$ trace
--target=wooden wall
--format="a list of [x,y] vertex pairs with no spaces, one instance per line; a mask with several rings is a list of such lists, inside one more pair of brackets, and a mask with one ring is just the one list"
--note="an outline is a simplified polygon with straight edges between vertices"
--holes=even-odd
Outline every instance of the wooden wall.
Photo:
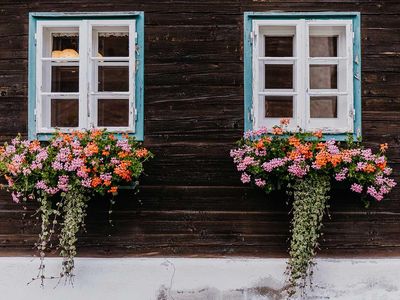
[[[365,144],[376,148],[381,141],[390,143],[389,156],[399,182],[400,158],[400,6],[399,1],[305,0],[248,0],[244,1],[232,0],[141,0],[46,0],[42,1],[2,0],[0,6],[0,141],[8,140],[20,132],[27,133],[27,66],[28,12],[43,11],[114,11],[141,10],[145,12],[145,143],[157,156],[147,167],[139,196],[125,195],[119,199],[113,216],[115,227],[107,226],[107,202],[99,199],[91,206],[88,221],[88,231],[80,240],[80,254],[93,256],[172,255],[205,256],[238,255],[263,256],[285,256],[288,236],[288,208],[284,193],[266,197],[262,192],[243,186],[229,156],[229,150],[243,132],[243,12],[248,11],[359,11],[362,15],[362,125]],[[400,255],[400,190],[398,187],[387,200],[367,210],[353,194],[335,190],[331,205],[331,219],[327,218],[320,254],[337,256],[352,255],[361,256]],[[29,206],[27,212],[12,202],[9,195],[2,190],[0,194],[0,255],[20,255],[31,254],[38,230],[36,217],[31,217],[34,205]]]

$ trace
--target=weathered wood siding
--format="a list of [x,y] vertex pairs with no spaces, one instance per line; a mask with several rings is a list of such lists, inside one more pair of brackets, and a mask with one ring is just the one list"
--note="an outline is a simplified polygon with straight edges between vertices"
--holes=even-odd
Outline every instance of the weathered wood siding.
[[[80,239],[81,255],[189,255],[193,256],[222,255],[284,256],[287,245],[289,208],[284,194],[266,196],[261,192],[242,186],[229,156],[229,151],[243,130],[243,12],[248,11],[360,11],[362,15],[362,125],[365,144],[376,148],[381,141],[390,143],[389,156],[399,182],[400,154],[400,1],[304,0],[261,0],[257,1],[213,0],[194,1],[146,0],[74,0],[40,1],[2,0],[0,4],[0,141],[8,140],[20,132],[27,133],[27,66],[28,12],[41,11],[110,11],[141,10],[145,12],[145,145],[155,153],[156,157],[147,167],[138,198],[126,195],[118,201],[113,217],[115,226],[107,226],[107,201],[99,200],[90,208],[87,233]],[[331,219],[326,218],[321,255],[400,255],[400,191],[398,187],[387,200],[366,210],[354,194],[336,191],[331,202]],[[36,217],[31,217],[33,206],[24,211],[17,205],[12,203],[9,195],[3,191],[0,195],[0,255],[30,254],[38,230]]]

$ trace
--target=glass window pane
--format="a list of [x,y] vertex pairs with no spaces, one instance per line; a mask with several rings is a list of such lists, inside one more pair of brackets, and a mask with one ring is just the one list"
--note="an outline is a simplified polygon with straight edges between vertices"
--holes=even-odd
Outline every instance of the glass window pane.
[[78,127],[79,121],[79,103],[78,99],[51,99],[51,127]]
[[265,36],[265,56],[268,57],[292,57],[293,55],[293,37],[283,36],[285,37],[271,36]]
[[98,51],[101,56],[108,57],[125,57],[129,56],[129,37],[127,32],[101,33],[100,31],[98,38]]
[[337,118],[337,97],[335,96],[325,96],[327,97],[320,96],[316,96],[314,97],[310,97],[310,117],[313,118]]
[[75,58],[79,57],[79,37],[77,32],[75,33],[52,33],[52,51],[51,56],[54,58]]
[[51,83],[51,92],[79,92],[79,67],[75,66],[52,66]]
[[282,118],[282,117],[291,118],[293,115],[293,98],[290,96],[266,96],[265,99],[265,117]]
[[129,99],[98,99],[98,126],[105,127],[129,127]]
[[293,89],[293,65],[265,65],[265,89]]
[[313,89],[337,89],[337,65],[310,65],[310,88]]
[[338,37],[336,36],[326,37],[310,36],[310,43],[309,47],[310,51],[310,57],[337,57],[337,45]]
[[98,92],[107,91],[129,91],[129,66],[98,66]]

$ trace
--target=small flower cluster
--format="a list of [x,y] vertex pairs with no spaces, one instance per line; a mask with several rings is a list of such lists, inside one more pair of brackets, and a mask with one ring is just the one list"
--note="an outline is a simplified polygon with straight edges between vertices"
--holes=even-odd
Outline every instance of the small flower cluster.
[[93,129],[85,131],[75,131],[70,134],[58,132],[45,146],[36,140],[31,141],[23,140],[19,136],[12,140],[10,144],[6,144],[0,148],[0,174],[4,175],[8,183],[8,188],[12,193],[12,197],[15,202],[34,198],[36,192],[43,192],[50,196],[69,191],[72,185],[77,185],[99,194],[111,193],[117,194],[119,185],[127,184],[137,179],[143,170],[143,162],[153,156],[146,148],[142,148],[134,138],[124,135],[122,139],[118,139],[111,133],[104,130]]
[[300,178],[315,174],[328,175],[338,182],[347,182],[351,191],[368,195],[379,201],[396,185],[395,181],[387,176],[392,174],[392,169],[387,166],[387,159],[385,155],[388,145],[382,143],[378,152],[374,154],[371,149],[364,149],[358,142],[354,142],[350,136],[347,142],[342,144],[332,139],[324,142],[322,132],[306,133],[301,131],[295,132],[287,132],[288,119],[281,119],[281,126],[276,126],[269,130],[263,128],[245,133],[243,138],[238,143],[238,148],[231,150],[231,154],[238,171],[242,172],[241,179],[242,183],[253,183],[269,192],[281,183],[288,183]]

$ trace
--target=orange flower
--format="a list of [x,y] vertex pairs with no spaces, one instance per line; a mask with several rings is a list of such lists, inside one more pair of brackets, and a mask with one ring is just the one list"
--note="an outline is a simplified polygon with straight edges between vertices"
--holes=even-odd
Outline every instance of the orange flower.
[[297,138],[293,136],[291,136],[288,140],[290,145],[297,147],[300,145],[300,140]]
[[91,170],[92,169],[85,167],[87,166],[81,166],[80,169],[81,172],[85,173],[89,173]]
[[315,163],[318,167],[322,167],[326,165],[329,162],[330,158],[330,154],[327,152],[323,150],[316,155],[315,159]]
[[109,134],[108,138],[111,140],[115,140],[115,136],[113,134]]
[[114,173],[123,179],[127,181],[131,181],[131,173],[128,169],[128,167],[132,164],[128,161],[123,161],[119,164],[121,165],[116,166],[114,170]]
[[107,180],[106,180],[102,183],[106,186],[110,186],[111,185],[111,181]]
[[118,187],[114,186],[112,186],[108,192],[111,193],[117,193],[118,189]]
[[268,144],[271,143],[272,139],[271,137],[265,137],[261,140],[264,140],[262,141]]
[[278,127],[273,127],[273,134],[276,135],[282,135],[283,133],[283,132],[282,128]]
[[280,124],[283,125],[288,125],[290,123],[290,119],[288,118],[284,118],[280,119]]
[[128,156],[130,154],[128,152],[122,151],[118,153],[118,157],[120,158],[124,158]]
[[386,151],[388,148],[388,144],[386,143],[382,144],[380,144],[380,151],[382,152],[386,152]]
[[84,151],[87,156],[90,156],[94,154],[97,154],[99,150],[97,145],[93,143],[89,143],[85,148]]
[[334,154],[336,155],[332,155],[330,160],[331,162],[334,167],[342,161],[342,157],[341,154]]
[[99,177],[95,177],[93,178],[91,183],[92,187],[96,187],[102,183],[102,181]]
[[72,142],[72,138],[71,135],[67,134],[62,134],[61,137],[63,138],[64,142],[68,143],[68,144]]
[[102,131],[98,129],[92,129],[91,132],[90,136],[92,137],[90,138],[95,138],[101,135],[102,133]]
[[322,142],[319,142],[316,147],[317,150],[322,150],[326,149],[326,144]]
[[320,139],[321,137],[322,139],[323,135],[322,130],[317,130],[319,131],[315,131],[313,134],[313,136],[314,136]]
[[[34,151],[38,150],[40,147],[40,142],[37,140],[35,140],[31,142],[29,146],[29,151],[33,152]],[[1,154],[1,149],[0,152]]]
[[259,140],[259,141],[255,143],[255,147],[259,150],[264,148],[264,144],[262,140]]
[[107,156],[111,153],[110,152],[105,150],[103,150],[102,153],[102,155]]
[[387,162],[385,161],[381,163],[377,163],[377,167],[383,171],[385,168],[387,164]]
[[376,167],[371,164],[367,164],[364,168],[364,171],[367,173],[373,173],[376,169]]
[[146,148],[142,148],[142,149],[135,150],[137,151],[135,152],[137,157],[141,158],[142,157],[146,157],[148,154],[149,153],[147,149]]

